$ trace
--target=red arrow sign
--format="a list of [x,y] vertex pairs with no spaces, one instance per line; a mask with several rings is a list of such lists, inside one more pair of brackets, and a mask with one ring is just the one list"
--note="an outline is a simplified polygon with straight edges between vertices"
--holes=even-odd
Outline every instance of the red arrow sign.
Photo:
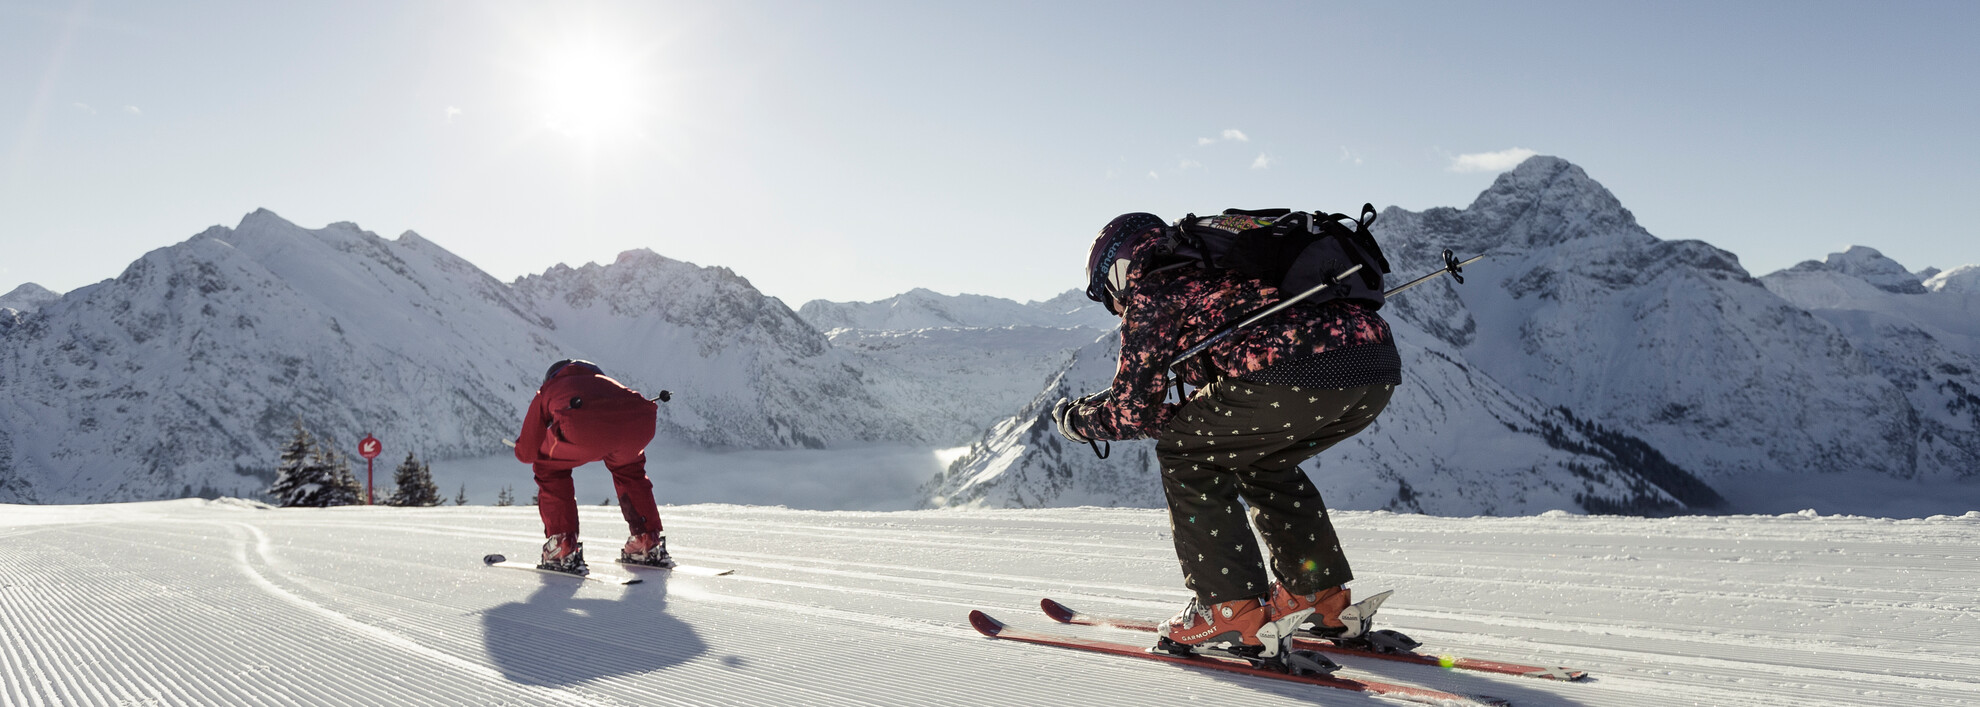
[[360,456],[368,460],[375,458],[380,454],[382,445],[380,441],[369,435],[360,441],[359,450]]

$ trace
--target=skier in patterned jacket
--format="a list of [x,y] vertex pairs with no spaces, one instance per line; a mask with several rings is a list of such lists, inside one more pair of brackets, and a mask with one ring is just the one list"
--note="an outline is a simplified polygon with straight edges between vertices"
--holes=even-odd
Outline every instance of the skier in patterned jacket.
[[[1230,336],[1177,367],[1178,378],[1195,390],[1183,404],[1168,403],[1170,361],[1227,324],[1281,301],[1278,288],[1230,270],[1197,267],[1157,268],[1150,264],[1161,251],[1163,222],[1149,213],[1120,215],[1102,229],[1088,260],[1089,295],[1122,317],[1119,368],[1110,389],[1058,404],[1053,414],[1061,435],[1076,442],[1154,438],[1175,544],[1187,586],[1196,594],[1187,607],[1160,627],[1161,647],[1182,653],[1202,649],[1245,656],[1278,656],[1285,636],[1308,621],[1320,635],[1351,637],[1366,629],[1366,622],[1341,617],[1349,605],[1351,572],[1317,489],[1297,465],[1373,424],[1400,383],[1400,361],[1388,324],[1370,307],[1345,299],[1296,304]],[[1254,523],[1270,554],[1272,581],[1251,529]]]
[[[645,471],[645,448],[655,434],[657,404],[604,375],[596,363],[567,359],[552,364],[531,403],[515,445],[515,458],[531,466],[538,486],[538,507],[547,538],[538,568],[581,574],[588,573],[578,535],[578,516],[571,471],[593,461],[603,461],[612,476],[621,511],[631,533],[619,561],[662,567],[675,566],[667,549],[652,485]],[[667,401],[671,394],[662,390],[655,400]]]

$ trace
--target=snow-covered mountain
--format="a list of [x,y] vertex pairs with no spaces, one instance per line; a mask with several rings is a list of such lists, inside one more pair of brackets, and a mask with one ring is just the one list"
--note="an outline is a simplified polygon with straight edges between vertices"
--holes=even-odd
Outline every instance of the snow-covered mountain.
[[[1375,227],[1398,278],[1436,269],[1442,249],[1491,256],[1468,270],[1465,286],[1440,280],[1399,297],[1383,312],[1396,328],[1405,359],[1407,385],[1380,424],[1308,466],[1336,507],[1414,509],[1437,513],[1513,513],[1552,509],[1662,511],[1712,506],[1719,483],[1756,473],[1798,475],[1865,471],[1900,479],[1972,478],[1980,472],[1966,439],[1979,427],[1959,400],[1973,369],[1956,354],[1980,349],[1950,340],[1939,351],[1909,358],[1864,352],[1848,332],[1769,289],[1739,266],[1736,256],[1699,241],[1660,241],[1639,226],[1618,199],[1579,168],[1555,157],[1535,157],[1501,176],[1466,209],[1386,210]],[[1157,504],[1151,461],[1132,444],[1101,464],[1086,449],[1059,444],[1043,417],[1053,400],[1106,386],[1113,341],[1090,348],[1022,412],[1004,421],[928,489],[929,505],[1062,505],[1109,500],[1131,505]],[[1830,267],[1797,266],[1801,272],[1844,272],[1867,291],[1924,293],[1914,275],[1873,252],[1851,252]]]
[[1887,267],[1866,275],[1864,269],[1834,266],[1852,259],[1891,262],[1873,249],[1857,245],[1822,262],[1812,261],[1760,278],[1770,291],[1809,311],[1838,330],[1883,378],[1891,382],[1906,398],[1914,442],[1912,474],[1980,477],[1980,291],[1966,291],[1957,285],[1960,272],[1980,274],[1971,264],[1934,276],[1935,287],[1895,287]]
[[1075,289],[1048,300],[1027,302],[977,295],[945,295],[920,288],[880,301],[842,303],[816,299],[799,309],[800,316],[827,333],[834,347],[858,354],[873,363],[870,385],[893,406],[938,429],[930,438],[960,445],[977,438],[986,429],[1025,404],[1066,365],[1072,352],[1117,326],[1116,317]]
[[1008,299],[976,295],[945,295],[923,288],[878,301],[842,303],[816,299],[802,306],[798,314],[823,332],[843,328],[871,330],[904,331],[931,328],[989,328],[1019,326],[1058,328],[1083,327],[1106,329],[1116,325],[1115,317],[1098,304],[1087,299],[1081,290],[1072,290],[1048,300],[1019,303]]
[[[1511,391],[1464,364],[1452,347],[1403,321],[1394,323],[1405,365],[1405,383],[1376,425],[1303,466],[1324,491],[1329,507],[1456,515],[1512,515],[1567,508],[1646,515],[1716,509],[1723,501],[1710,488],[1639,440]],[[1070,444],[1057,434],[1049,415],[1056,400],[1107,387],[1118,363],[1118,340],[1110,335],[1078,351],[1073,362],[1018,414],[999,423],[923,491],[928,506],[1032,507],[1101,506],[1161,507],[1159,469],[1150,440],[1114,443],[1103,461],[1086,445]]]
[[635,250],[609,266],[561,267],[507,286],[415,233],[389,241],[344,222],[308,231],[263,210],[249,215],[234,229],[215,227],[182,243],[148,253],[117,278],[72,292],[0,331],[0,501],[64,502],[148,499],[203,492],[253,496],[267,485],[275,447],[295,420],[345,448],[367,433],[428,459],[500,453],[549,362],[568,357],[590,359],[635,388],[681,392],[664,410],[663,434],[699,446],[790,447],[856,441],[917,439],[917,428],[866,392],[855,357],[833,350],[822,334],[724,268],[701,268]]
[[60,298],[59,294],[46,289],[35,283],[30,282],[21,285],[3,295],[0,295],[0,309],[11,309],[23,314],[32,312],[44,305]]
[[1015,409],[1022,407],[1069,362],[1072,352],[1106,335],[1106,330],[1084,327],[1001,326],[997,327],[947,327],[906,330],[834,329],[829,336],[834,347],[867,359],[867,383],[874,395],[888,401],[893,408],[909,413],[928,432],[924,438],[946,445],[966,445]]
[[1930,292],[1948,292],[1971,295],[1980,294],[1980,265],[1969,264],[1960,266],[1944,272],[1936,272],[1923,280],[1922,285]]

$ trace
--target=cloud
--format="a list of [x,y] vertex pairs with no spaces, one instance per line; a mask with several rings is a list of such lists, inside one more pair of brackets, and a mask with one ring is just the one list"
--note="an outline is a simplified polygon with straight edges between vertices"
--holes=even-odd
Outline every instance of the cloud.
[[1193,160],[1183,159],[1179,162],[1178,169],[1179,172],[1185,172],[1191,169],[1202,168],[1203,164]]
[[1340,148],[1342,153],[1340,160],[1341,163],[1348,163],[1356,165],[1363,165],[1363,157],[1351,152],[1345,145]]
[[1513,148],[1496,152],[1463,154],[1454,156],[1448,171],[1462,173],[1485,172],[1498,172],[1511,169],[1526,159],[1536,155],[1536,151],[1523,148]]
[[76,102],[71,105],[77,109],[93,115],[97,113],[97,110],[88,104],[80,102]]
[[445,113],[447,122],[451,123],[455,117],[461,115],[463,111],[458,107],[449,105],[446,109]]
[[1198,146],[1204,146],[1212,144],[1220,141],[1249,142],[1249,138],[1245,133],[1238,129],[1226,129],[1221,132],[1220,137],[1203,137],[1198,139]]
[[1276,160],[1261,152],[1256,158],[1251,165],[1251,169],[1257,170],[1269,168]]
[[132,115],[139,116],[143,115],[142,110],[133,105],[126,105],[122,107],[123,111]]

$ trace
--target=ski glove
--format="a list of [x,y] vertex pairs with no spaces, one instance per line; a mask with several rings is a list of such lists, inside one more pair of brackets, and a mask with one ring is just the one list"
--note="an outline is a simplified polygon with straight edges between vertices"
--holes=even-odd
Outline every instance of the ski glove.
[[1080,434],[1073,425],[1072,416],[1075,405],[1070,399],[1062,398],[1054,405],[1053,416],[1059,434],[1070,441],[1078,443],[1091,443],[1092,440]]

